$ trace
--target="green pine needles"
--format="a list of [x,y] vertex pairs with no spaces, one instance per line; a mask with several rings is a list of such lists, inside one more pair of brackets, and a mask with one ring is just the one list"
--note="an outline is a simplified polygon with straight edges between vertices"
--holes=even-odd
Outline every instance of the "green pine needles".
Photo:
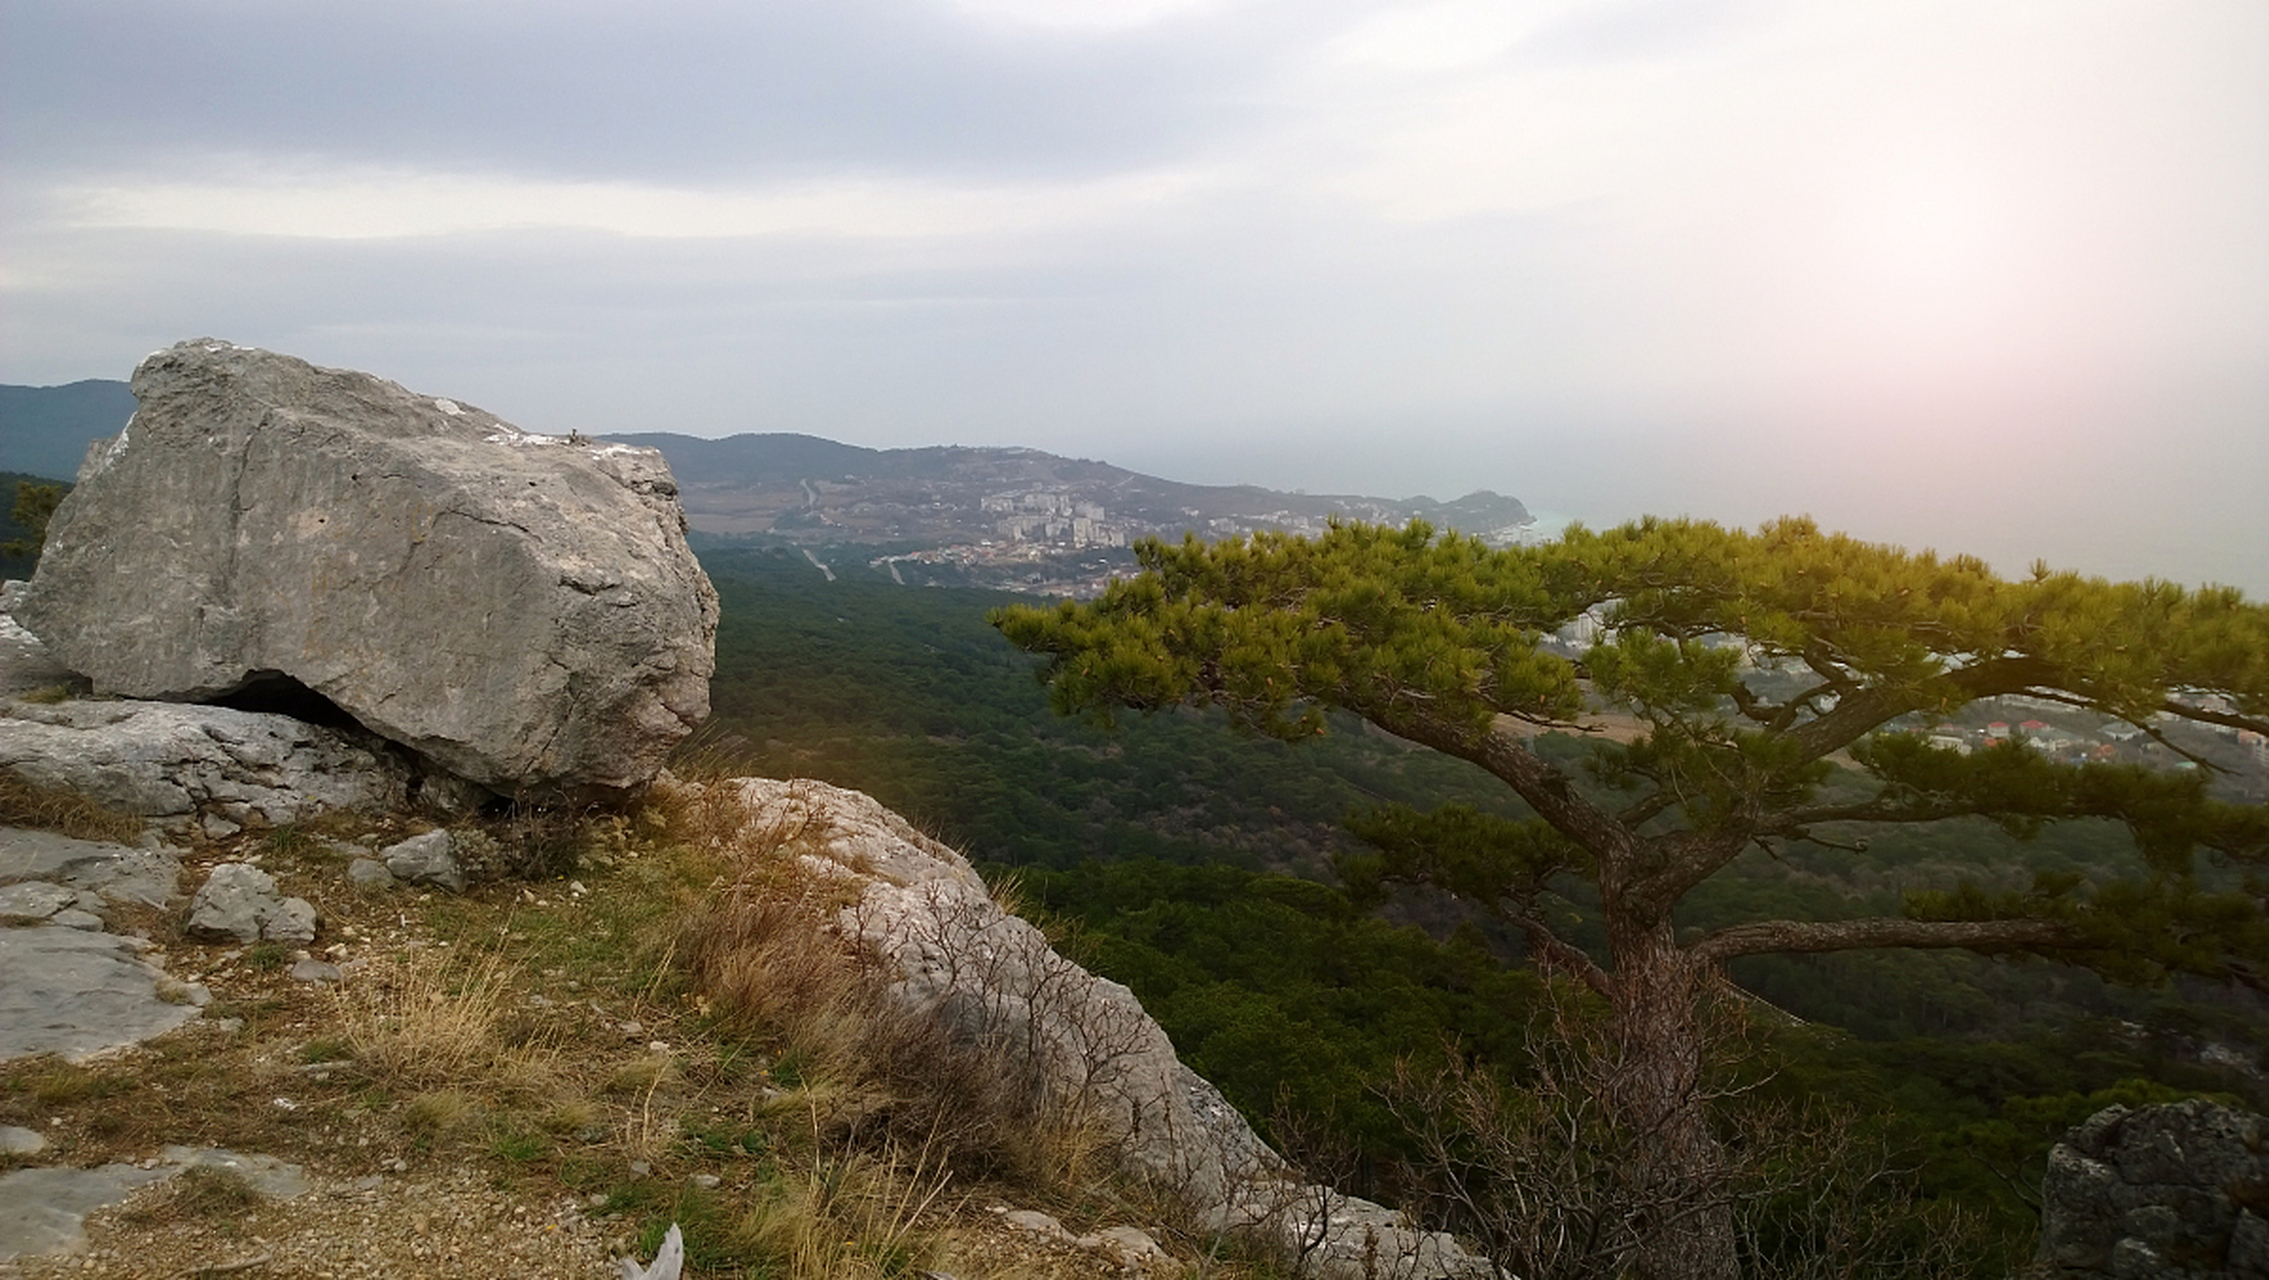
[[[2133,983],[2185,972],[2261,987],[2269,983],[2268,885],[2254,872],[2269,860],[2269,810],[2216,797],[2215,769],[2169,736],[2174,723],[2269,736],[2269,609],[2229,589],[2109,582],[2037,568],[2023,580],[1999,579],[1980,562],[1863,543],[1787,518],[1750,533],[1699,521],[1647,519],[1600,533],[1574,527],[1555,544],[1502,550],[1427,528],[1341,525],[1314,539],[1266,534],[1217,544],[1148,542],[1137,552],[1145,572],[1090,602],[1001,609],[990,620],[1018,646],[1044,655],[1054,707],[1068,715],[1210,703],[1248,730],[1291,741],[1322,734],[1332,708],[1482,768],[1516,792],[1535,817],[1518,823],[1465,810],[1372,812],[1356,824],[1377,854],[1348,868],[1352,878],[1429,884],[1456,894],[1523,932],[1538,964],[1580,981],[1605,1003],[1623,1063],[1602,1099],[1643,1142],[1630,1170],[1651,1221],[1633,1264],[1643,1276],[1734,1276],[1733,1212],[1712,1191],[1724,1157],[1701,1100],[1702,1005],[1727,961],[1754,954],[1935,946],[2051,956]],[[1863,848],[1870,833],[1983,819],[2025,838],[2054,823],[2111,820],[2133,833],[2136,856],[2118,877],[2040,876],[2021,886],[1997,865],[1909,893],[1903,914],[1866,920],[1757,919],[1680,932],[1673,914],[1687,895],[1746,851],[1807,841]],[[2005,696],[2126,725],[2176,767],[2057,761],[2017,737],[1971,751],[1906,731]],[[1556,926],[1572,883],[1597,901],[1606,944],[1583,947]],[[1558,730],[1585,744],[1576,763],[1537,750],[1538,735]]]

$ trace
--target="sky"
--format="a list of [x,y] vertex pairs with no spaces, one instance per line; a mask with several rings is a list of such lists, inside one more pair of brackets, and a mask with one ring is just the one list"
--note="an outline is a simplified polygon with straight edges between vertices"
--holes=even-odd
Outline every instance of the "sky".
[[686,0],[0,0],[0,383],[124,378],[149,350],[207,335],[379,374],[554,433],[801,431],[868,446],[1027,445],[1190,481],[1441,499],[1485,487],[1599,526],[1649,512],[1747,525],[1797,511],[1864,538],[2105,575],[2230,583],[2269,599],[2269,5],[2257,0]]

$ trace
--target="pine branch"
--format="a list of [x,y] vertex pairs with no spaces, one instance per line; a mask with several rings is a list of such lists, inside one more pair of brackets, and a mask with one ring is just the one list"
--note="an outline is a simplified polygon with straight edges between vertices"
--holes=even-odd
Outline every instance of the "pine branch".
[[1832,922],[1769,921],[1731,926],[1706,935],[1687,949],[1695,958],[1716,964],[1740,956],[1777,953],[1819,953],[1871,948],[1959,948],[1988,951],[2019,950],[2070,944],[2078,941],[2073,929],[2062,921],[2031,919],[1971,921],[1931,921],[1896,918],[1875,918]]

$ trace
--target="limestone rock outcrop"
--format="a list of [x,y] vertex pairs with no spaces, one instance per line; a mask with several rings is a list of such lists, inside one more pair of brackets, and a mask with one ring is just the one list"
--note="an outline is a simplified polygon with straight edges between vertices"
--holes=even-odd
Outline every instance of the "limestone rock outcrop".
[[1038,929],[999,908],[967,861],[864,794],[813,782],[747,778],[716,785],[737,788],[741,804],[767,824],[793,829],[805,868],[819,884],[836,885],[849,902],[837,915],[842,936],[883,956],[897,973],[892,992],[901,1003],[944,1020],[962,1039],[1002,1044],[1005,1058],[1036,1072],[1035,1089],[1060,1099],[1069,1091],[1115,1126],[1121,1161],[1135,1171],[1188,1188],[1196,1199],[1211,1201],[1226,1194],[1222,1152],[1208,1141],[1181,1088],[1181,1066],[1167,1037],[1126,987],[1093,976],[1056,953]]
[[1126,987],[1096,976],[1057,953],[1039,930],[998,906],[967,860],[864,794],[815,782],[741,778],[711,785],[730,789],[756,826],[777,833],[815,883],[833,886],[838,934],[884,959],[894,997],[909,1010],[940,1019],[961,1039],[995,1045],[1003,1061],[1034,1073],[1042,1106],[1073,1100],[1112,1131],[1121,1168],[1169,1187],[1222,1229],[1247,1233],[1305,1255],[1308,1274],[1324,1280],[1363,1280],[1370,1276],[1424,1276],[1436,1280],[1498,1280],[1499,1270],[1443,1234],[1421,1230],[1382,1206],[1299,1181],[1210,1084],[1181,1064],[1167,1035]]
[[2035,1261],[2042,1274],[2073,1280],[2098,1276],[2140,1280],[2264,1280],[2269,1271],[2269,1118],[2198,1100],[2140,1108],[2110,1107],[2071,1130],[2051,1152],[2042,1190],[2042,1234]]
[[39,785],[73,790],[104,806],[137,816],[163,818],[201,814],[243,824],[283,825],[336,808],[392,809],[404,806],[412,796],[444,808],[465,802],[444,779],[429,778],[374,735],[310,724],[286,715],[193,704],[90,700],[54,704],[0,703],[0,767]]
[[310,690],[370,730],[475,783],[525,797],[605,798],[644,786],[669,750],[707,716],[717,597],[687,548],[675,483],[658,451],[526,432],[480,409],[413,393],[384,379],[206,339],[155,352],[133,375],[139,410],[118,438],[96,444],[51,525],[46,551],[16,616],[60,664],[91,679],[97,693],[186,702],[304,699]]

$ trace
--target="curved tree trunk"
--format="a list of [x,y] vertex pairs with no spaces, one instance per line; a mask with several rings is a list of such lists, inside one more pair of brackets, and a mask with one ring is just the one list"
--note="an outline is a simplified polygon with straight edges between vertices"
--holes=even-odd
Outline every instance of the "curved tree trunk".
[[1617,945],[1611,999],[1620,1057],[1610,1082],[1610,1104],[1631,1135],[1633,1156],[1628,1175],[1640,1244],[1635,1269],[1641,1280],[1737,1280],[1739,1273],[1724,1150],[1711,1126],[1703,1085],[1704,1035],[1699,1020],[1712,970],[1677,947],[1667,920]]

